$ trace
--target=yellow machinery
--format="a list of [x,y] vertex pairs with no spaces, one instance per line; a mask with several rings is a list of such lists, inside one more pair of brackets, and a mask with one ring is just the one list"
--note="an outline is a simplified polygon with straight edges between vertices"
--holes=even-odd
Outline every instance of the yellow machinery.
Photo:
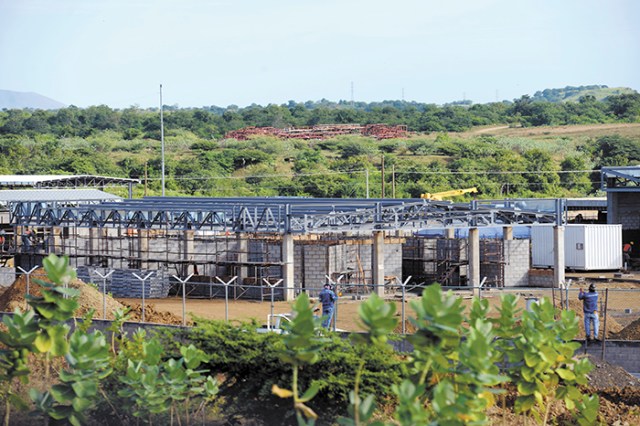
[[431,200],[437,201],[441,201],[445,198],[452,197],[468,193],[476,193],[478,192],[477,188],[473,187],[471,188],[459,189],[440,192],[434,193],[427,193],[421,194],[421,198]]

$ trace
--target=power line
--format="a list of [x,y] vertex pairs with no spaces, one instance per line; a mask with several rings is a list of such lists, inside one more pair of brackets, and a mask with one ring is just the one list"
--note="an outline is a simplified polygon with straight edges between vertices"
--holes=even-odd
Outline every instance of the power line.
[[[539,171],[457,171],[450,170],[432,171],[404,171],[396,169],[394,174],[441,175],[513,175],[536,174],[559,174],[557,175],[567,174],[590,173],[599,172],[599,170],[567,170],[551,171],[547,170]],[[254,175],[234,176],[176,176],[171,179],[175,180],[201,180],[224,179],[239,179],[289,177],[300,177],[326,175],[341,175],[366,174],[368,170],[354,170],[350,171],[326,171],[314,173],[282,173]],[[147,178],[148,181],[160,180],[160,178]]]

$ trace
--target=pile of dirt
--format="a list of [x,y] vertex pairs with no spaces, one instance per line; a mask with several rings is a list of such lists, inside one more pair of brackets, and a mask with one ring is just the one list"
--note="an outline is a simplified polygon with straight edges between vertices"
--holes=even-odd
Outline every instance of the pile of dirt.
[[613,339],[624,340],[640,340],[640,318],[639,318],[628,325],[617,333],[612,336]]
[[[79,307],[76,313],[76,317],[82,317],[93,308],[94,312],[93,319],[103,319],[103,294],[94,287],[78,279],[69,282],[69,288],[79,289],[80,293],[78,300]],[[17,308],[23,311],[27,308],[26,296],[27,290],[27,275],[21,275],[14,283],[0,294],[0,312],[13,312]],[[125,305],[106,294],[106,318],[110,320],[114,319],[114,312],[119,309],[130,308],[130,321],[135,322],[141,321],[142,315],[142,309],[140,304]],[[152,304],[145,304],[145,321],[152,323],[182,325],[182,319],[171,313],[157,310]],[[29,284],[29,294],[36,296],[41,296],[41,287],[33,280],[39,280],[47,282],[52,282],[47,278],[45,270],[40,267],[30,275]],[[192,324],[189,319],[186,324]]]
[[631,387],[640,388],[640,380],[619,366],[613,365],[604,360],[592,355],[587,355],[590,362],[594,365],[594,369],[588,374],[589,386],[595,389],[620,388]]
[[[576,316],[579,320],[579,330],[576,339],[583,339],[586,334],[584,326],[584,317],[582,301],[576,300],[569,300],[569,309],[573,310],[576,314]],[[614,318],[610,315],[606,315],[606,325],[607,331],[606,335],[607,339],[616,338],[616,334],[620,332],[623,328],[621,324]],[[598,338],[602,339],[602,335],[604,328],[604,322],[605,318],[600,311],[600,332]]]
[[[69,287],[80,291],[80,295],[78,299],[79,307],[75,314],[79,317],[83,317],[91,309],[95,309],[94,318],[103,319],[103,294],[93,287],[78,279],[74,279],[69,283]],[[23,311],[27,308],[26,296],[27,292],[27,275],[22,275],[17,278],[15,282],[0,295],[0,311],[5,312],[13,312],[17,308]],[[40,280],[46,282],[51,282],[48,278],[43,268],[39,268],[30,275],[29,284],[29,294],[35,296],[41,296],[41,286],[37,284],[34,280]],[[107,294],[106,297],[106,315],[107,319],[113,319],[113,312],[118,309],[123,309],[124,305],[117,301]]]
[[[145,303],[145,322],[150,323],[177,325],[182,325],[182,318],[170,312],[157,310],[153,304]],[[129,321],[136,322],[142,321],[142,304],[132,304],[127,306],[130,308],[129,315]],[[188,325],[192,325],[192,321],[188,318],[185,323]]]

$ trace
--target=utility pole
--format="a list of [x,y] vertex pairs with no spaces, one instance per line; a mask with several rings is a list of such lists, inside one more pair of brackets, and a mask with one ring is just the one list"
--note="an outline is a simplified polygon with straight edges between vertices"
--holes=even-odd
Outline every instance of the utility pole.
[[369,185],[369,171],[367,168],[365,171],[366,195],[367,200],[368,199],[370,198]]
[[162,196],[165,197],[165,150],[164,135],[163,112],[162,89],[162,84],[160,84],[160,104],[161,138],[161,176]]
[[354,105],[354,83],[355,82],[351,81],[351,106],[353,109]]
[[396,164],[392,165],[392,198],[396,199],[396,194],[395,175],[395,165]]
[[384,155],[382,155],[381,158],[381,198],[385,198],[385,172]]
[[146,198],[147,194],[147,190],[148,174],[148,162],[145,162],[144,177],[144,195]]

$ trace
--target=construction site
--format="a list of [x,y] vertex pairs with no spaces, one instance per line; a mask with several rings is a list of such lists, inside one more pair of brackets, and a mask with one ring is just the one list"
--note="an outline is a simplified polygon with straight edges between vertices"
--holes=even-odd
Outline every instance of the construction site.
[[365,125],[355,124],[333,124],[329,125],[318,125],[310,127],[294,127],[286,128],[264,127],[248,127],[229,132],[224,137],[230,139],[247,140],[255,136],[271,136],[284,139],[322,140],[331,138],[342,135],[358,135],[371,137],[377,139],[385,139],[400,138],[408,136],[407,126],[403,125],[392,126],[383,124],[369,124]]
[[[602,202],[595,199],[591,206],[565,199],[479,200],[463,203],[425,199],[322,199],[277,197],[259,198],[211,198],[147,197],[140,199],[121,199],[98,190],[56,189],[0,191],[0,197],[8,207],[3,223],[2,252],[5,273],[27,271],[41,264],[42,258],[51,253],[68,256],[80,278],[89,282],[101,281],[99,277],[110,274],[105,283],[115,297],[168,297],[184,281],[188,297],[219,298],[229,289],[234,298],[291,300],[302,290],[314,295],[326,281],[338,284],[345,294],[390,293],[402,284],[423,285],[435,282],[454,287],[560,287],[565,281],[565,269],[622,270],[622,235],[636,235],[638,209],[626,194],[637,192],[640,168],[605,170],[608,193],[609,224],[570,224],[567,220],[570,209],[602,209]],[[565,246],[565,234],[569,237],[567,246],[580,247],[579,253],[590,253],[586,264],[578,264]],[[540,237],[534,229],[547,229]],[[597,240],[589,240],[592,231],[597,234]]]

